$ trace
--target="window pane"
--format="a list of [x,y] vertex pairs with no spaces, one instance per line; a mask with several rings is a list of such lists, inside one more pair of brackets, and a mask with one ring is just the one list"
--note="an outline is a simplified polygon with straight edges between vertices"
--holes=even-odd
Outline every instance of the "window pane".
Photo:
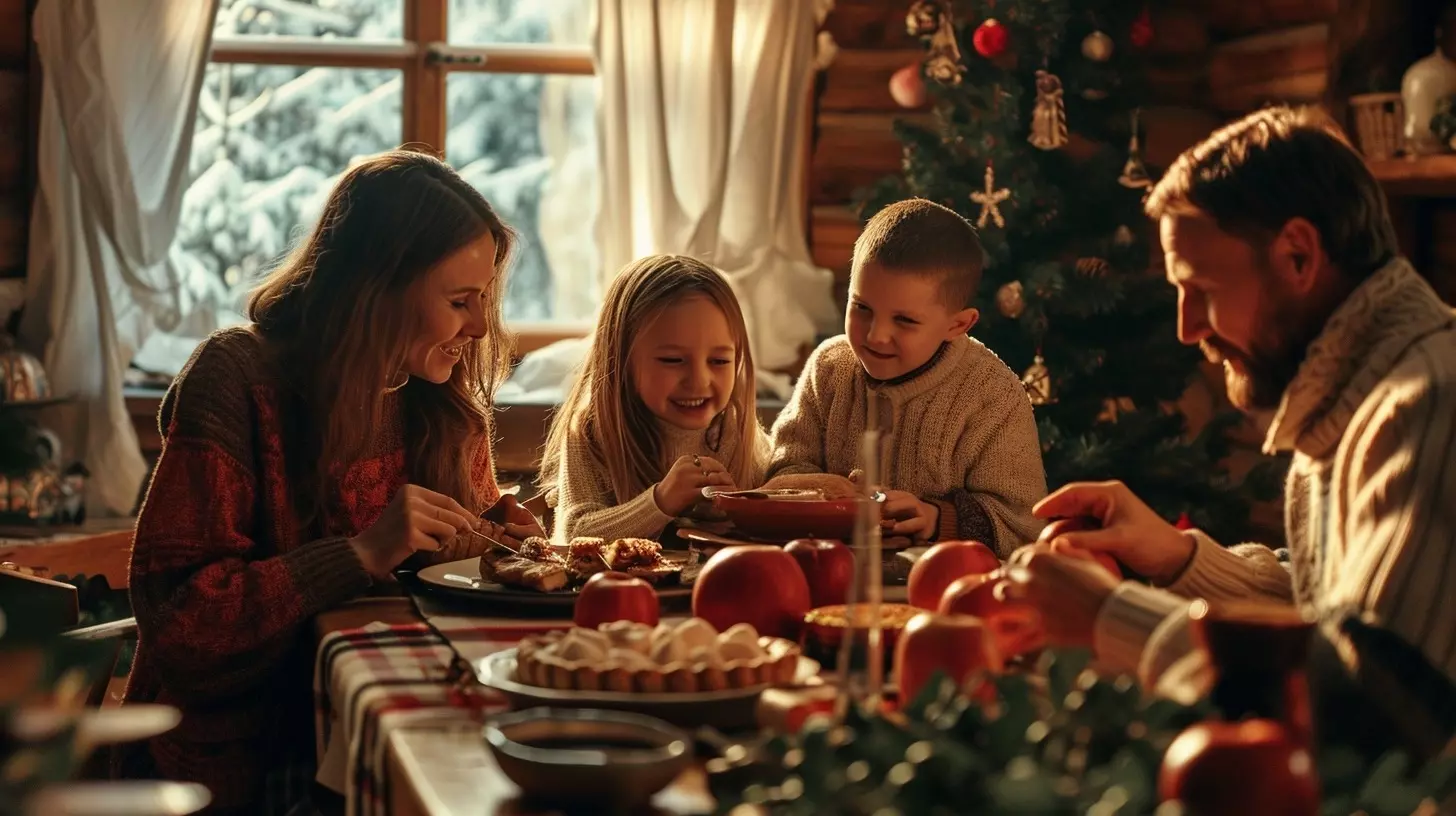
[[525,44],[547,44],[563,46],[586,46],[590,44],[591,22],[594,0],[449,0],[449,42],[454,45],[466,46],[508,43]]
[[398,40],[402,38],[404,0],[221,0],[214,29],[215,37],[265,36],[316,37],[329,39]]
[[183,299],[201,306],[195,324],[182,333],[199,337],[217,326],[241,321],[241,301],[261,273],[287,249],[291,240],[311,227],[335,181],[355,158],[391,149],[401,142],[401,77],[399,71],[239,64],[210,64],[200,94],[191,155],[191,183],[184,197],[176,245],[187,292]]
[[592,76],[456,73],[447,78],[447,160],[494,205],[522,237],[508,284],[505,313],[513,321],[584,321],[593,317],[600,293],[594,232],[597,203],[598,168],[595,133],[596,81]]

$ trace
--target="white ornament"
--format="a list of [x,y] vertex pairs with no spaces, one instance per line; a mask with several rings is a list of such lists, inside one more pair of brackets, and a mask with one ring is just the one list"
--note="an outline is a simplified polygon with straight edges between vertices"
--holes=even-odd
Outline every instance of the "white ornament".
[[981,210],[976,222],[977,227],[984,228],[989,220],[994,222],[998,228],[1004,228],[1005,224],[1004,219],[999,209],[999,204],[1010,197],[1010,192],[1008,188],[996,189],[993,167],[988,163],[984,176],[984,191],[973,192],[970,196],[973,202],[981,205]]

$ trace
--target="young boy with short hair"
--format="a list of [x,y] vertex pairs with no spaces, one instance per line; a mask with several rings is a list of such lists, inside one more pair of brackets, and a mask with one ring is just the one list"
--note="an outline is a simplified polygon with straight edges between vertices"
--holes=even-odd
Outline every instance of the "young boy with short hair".
[[923,540],[979,540],[1004,557],[1039,534],[1043,523],[1032,516],[1030,507],[1047,493],[1039,439],[1030,401],[1020,380],[993,352],[967,334],[980,315],[972,305],[984,264],[984,251],[971,224],[952,210],[921,198],[892,204],[873,217],[856,240],[844,334],[825,341],[811,354],[791,399],[773,426],[770,477],[812,473],[849,474],[861,466],[861,441],[873,399],[882,435],[881,473],[887,496],[881,513],[896,522],[888,533]]

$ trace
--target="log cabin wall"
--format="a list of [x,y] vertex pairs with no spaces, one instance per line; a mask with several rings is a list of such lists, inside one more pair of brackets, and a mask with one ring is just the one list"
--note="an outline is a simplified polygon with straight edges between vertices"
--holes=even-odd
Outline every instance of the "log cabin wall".
[[29,12],[33,0],[0,0],[0,279],[16,279],[24,276],[28,216],[35,169],[34,154],[34,127],[37,120],[38,98],[32,80],[33,53],[29,25]]

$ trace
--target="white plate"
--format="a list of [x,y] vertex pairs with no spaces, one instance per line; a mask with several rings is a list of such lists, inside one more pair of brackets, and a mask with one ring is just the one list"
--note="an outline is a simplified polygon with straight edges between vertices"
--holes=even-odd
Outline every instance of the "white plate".
[[97,781],[65,784],[43,789],[25,801],[25,812],[34,816],[184,816],[198,812],[211,801],[210,792],[201,784],[152,781]]
[[68,712],[53,708],[29,707],[16,712],[12,721],[13,732],[18,740],[25,741],[40,740],[64,728],[74,720],[77,727],[77,741],[90,746],[138,741],[169,731],[181,721],[180,711],[172,706],[149,704],[129,704],[114,708],[89,709],[79,712]]
[[[515,710],[535,706],[577,708],[597,708],[632,711],[656,717],[683,727],[711,726],[724,730],[754,728],[757,699],[771,684],[707,692],[675,693],[636,693],[601,691],[562,690],[523,684],[514,679],[517,650],[513,648],[498,652],[477,661],[476,670],[480,683],[504,693]],[[818,674],[821,668],[818,662],[801,655],[793,684],[803,684]]]

